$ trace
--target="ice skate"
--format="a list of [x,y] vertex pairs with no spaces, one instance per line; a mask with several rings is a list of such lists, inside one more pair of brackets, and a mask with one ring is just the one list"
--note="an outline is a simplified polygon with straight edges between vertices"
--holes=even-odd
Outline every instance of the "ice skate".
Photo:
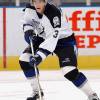
[[88,97],[88,100],[100,100],[96,93],[93,94]]
[[[39,95],[38,93],[34,93],[34,94],[31,95],[33,96],[28,97],[27,100],[40,100]],[[41,91],[42,99],[43,100],[44,93],[42,92]]]

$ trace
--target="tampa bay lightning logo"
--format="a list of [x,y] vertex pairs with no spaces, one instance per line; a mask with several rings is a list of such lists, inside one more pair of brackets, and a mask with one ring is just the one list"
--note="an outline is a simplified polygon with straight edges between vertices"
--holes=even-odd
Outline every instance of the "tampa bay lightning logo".
[[33,23],[38,24],[36,25],[40,24],[40,22],[35,20],[36,19],[32,19]]
[[45,29],[44,28],[41,24],[39,28],[38,26],[38,30],[37,30],[39,34],[43,34]]

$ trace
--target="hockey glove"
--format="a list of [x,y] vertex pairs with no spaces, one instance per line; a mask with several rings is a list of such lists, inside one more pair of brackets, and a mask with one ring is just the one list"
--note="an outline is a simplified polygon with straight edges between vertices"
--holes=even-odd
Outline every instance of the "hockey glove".
[[24,35],[25,41],[29,44],[30,44],[30,40],[29,37],[32,37],[32,41],[35,42],[37,41],[37,37],[34,31],[33,30],[29,30],[27,31],[26,31]]
[[36,66],[39,65],[42,60],[41,56],[37,54],[33,57],[34,56],[30,56],[29,61],[29,63],[33,68],[36,64]]

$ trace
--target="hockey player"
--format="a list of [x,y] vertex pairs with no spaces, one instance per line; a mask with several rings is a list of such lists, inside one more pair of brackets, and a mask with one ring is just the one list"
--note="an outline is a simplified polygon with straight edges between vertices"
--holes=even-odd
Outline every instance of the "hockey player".
[[[39,98],[38,93],[36,77],[35,77],[34,62],[37,66],[37,70],[38,69],[38,65],[43,61],[44,61],[46,57],[52,53],[54,53],[58,56],[59,60],[59,65],[65,78],[72,82],[75,86],[81,90],[87,95],[89,100],[99,100],[98,96],[97,95],[91,88],[88,82],[88,80],[84,74],[78,70],[77,65],[77,50],[76,41],[74,35],[74,34],[71,29],[68,28],[68,23],[66,22],[65,21],[61,13],[58,8],[57,8],[53,5],[48,3],[44,0],[32,0],[32,4],[27,5],[25,9],[25,12],[23,20],[23,26],[24,36],[25,40],[29,45],[24,51],[22,55],[20,56],[19,61],[21,67],[27,79],[30,80],[32,86],[33,92],[31,97],[27,98],[27,100],[36,100]],[[33,57],[32,55],[29,38],[30,36],[33,38],[33,42],[35,51],[35,55]],[[42,94],[43,96],[43,91]]]

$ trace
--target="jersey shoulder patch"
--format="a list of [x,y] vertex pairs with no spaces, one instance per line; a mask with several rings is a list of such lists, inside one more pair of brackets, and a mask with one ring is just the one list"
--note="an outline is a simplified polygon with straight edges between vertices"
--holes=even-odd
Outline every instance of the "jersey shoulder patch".
[[58,16],[56,16],[53,18],[53,23],[55,28],[56,27],[60,25],[60,20]]
[[53,5],[52,5],[48,3],[47,2],[46,8],[44,13],[50,21],[52,26],[55,28],[58,27],[62,26],[61,25],[61,14],[60,10]]

